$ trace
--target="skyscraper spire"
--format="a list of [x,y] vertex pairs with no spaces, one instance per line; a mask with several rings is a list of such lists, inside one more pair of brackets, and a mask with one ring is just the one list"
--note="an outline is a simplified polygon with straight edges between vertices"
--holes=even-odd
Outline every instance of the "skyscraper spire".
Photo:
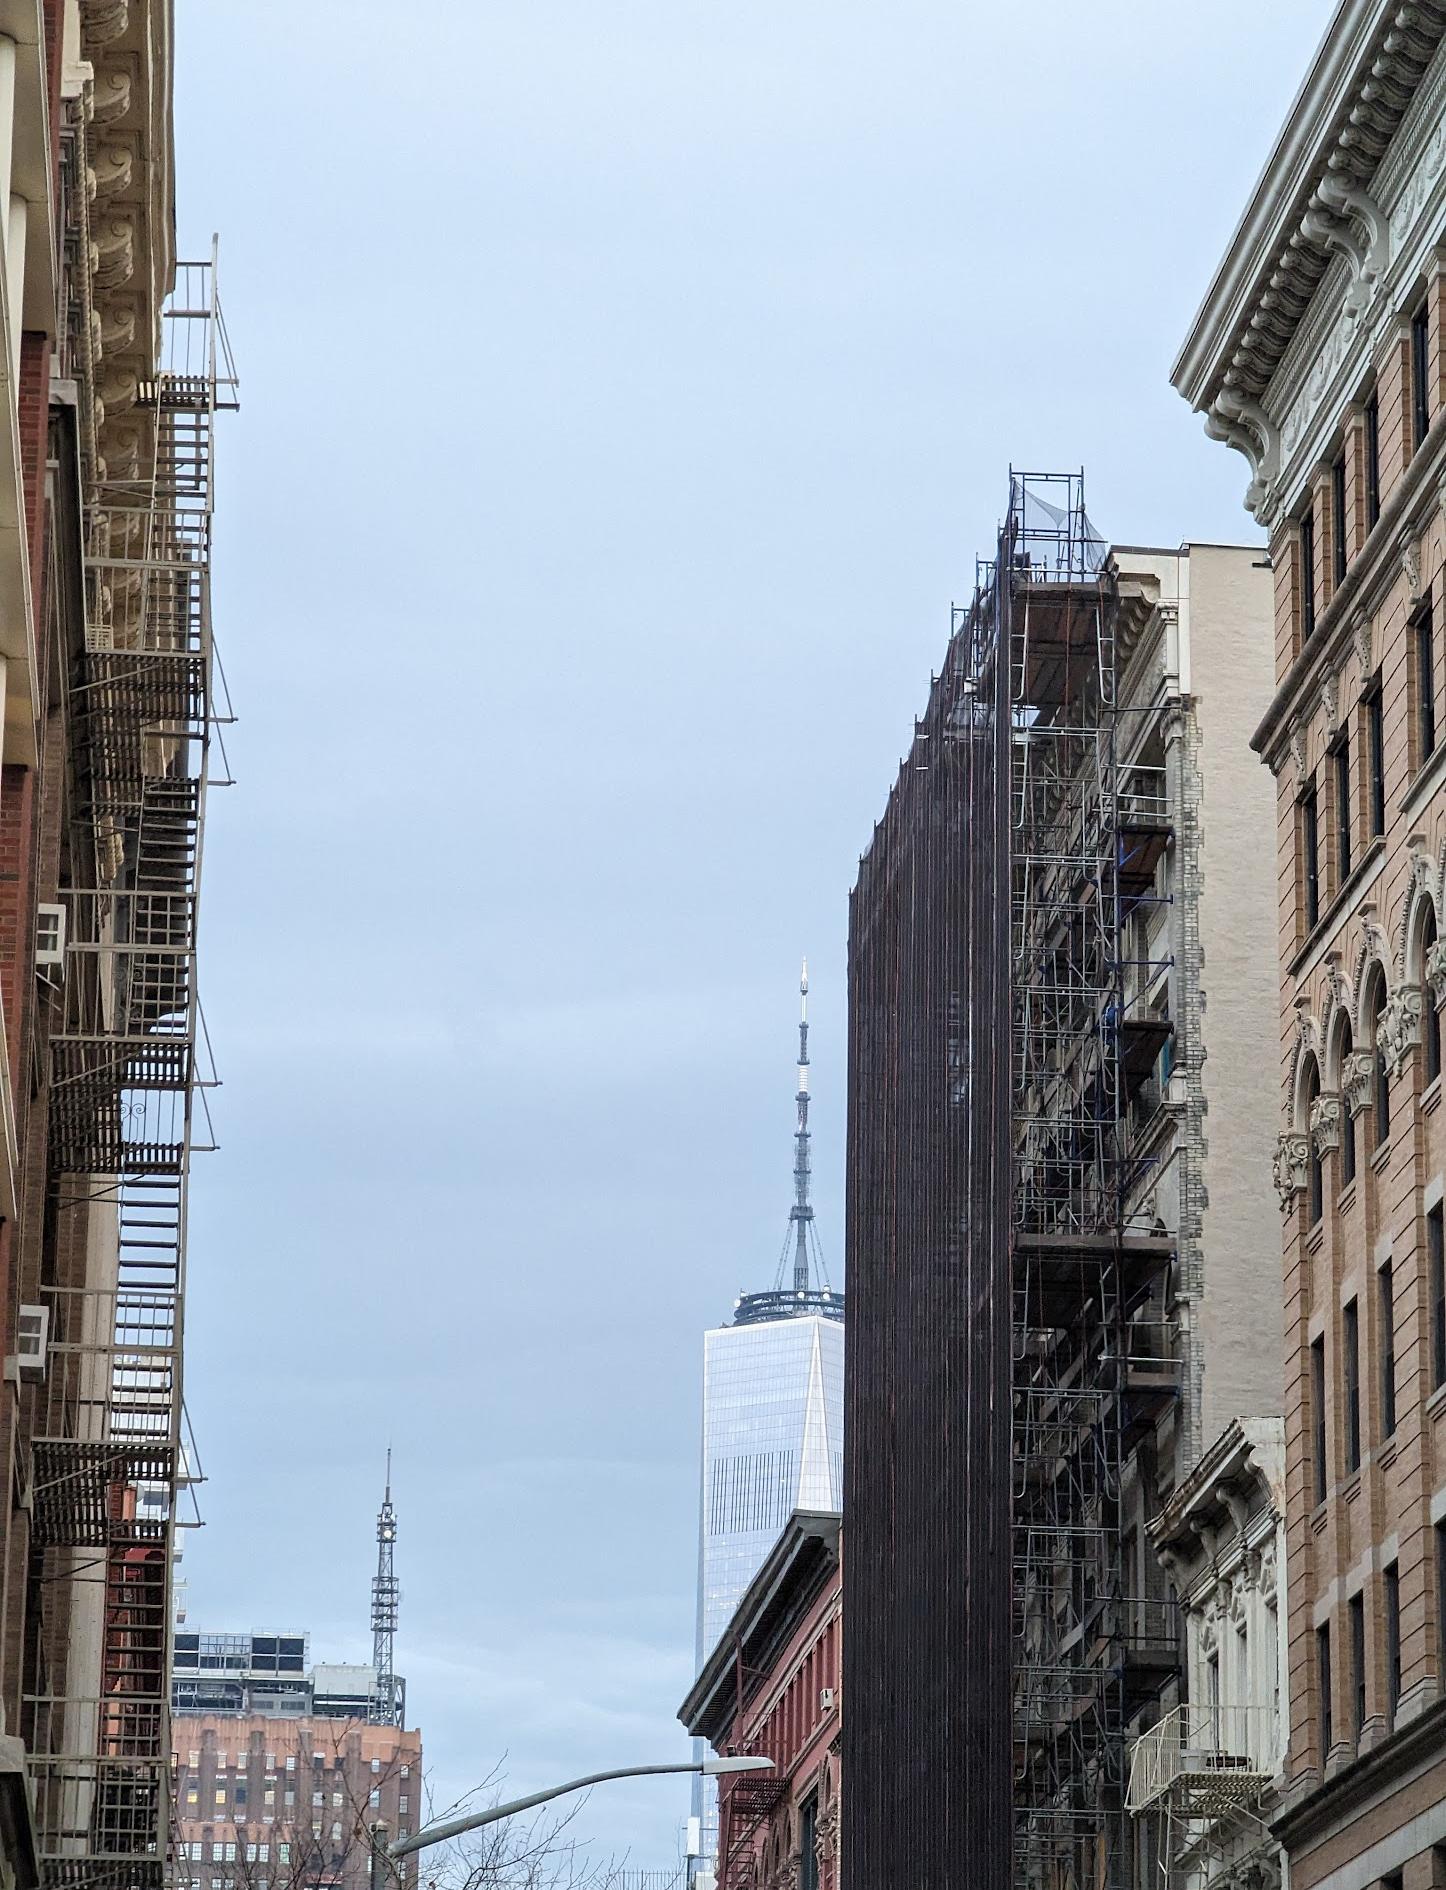
[[405,1682],[395,1674],[395,1637],[398,1624],[399,1588],[394,1569],[394,1551],[397,1524],[390,1491],[391,1448],[387,1447],[385,1496],[377,1518],[378,1568],[372,1584],[372,1618],[375,1682],[371,1715],[373,1723],[400,1725],[405,1724]]
[[810,1284],[808,1243],[813,1214],[810,1198],[811,1166],[811,1139],[809,1123],[808,972],[806,956],[801,964],[800,999],[799,1052],[797,1074],[797,1118],[794,1171],[795,1198],[790,1217],[795,1237],[794,1289],[797,1294],[807,1294]]

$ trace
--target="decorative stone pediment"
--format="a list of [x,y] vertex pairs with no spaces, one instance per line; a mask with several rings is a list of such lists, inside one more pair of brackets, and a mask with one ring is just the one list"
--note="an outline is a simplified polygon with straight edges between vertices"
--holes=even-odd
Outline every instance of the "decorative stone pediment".
[[1317,1156],[1323,1157],[1340,1146],[1342,1125],[1342,1102],[1339,1095],[1321,1095],[1312,1103],[1308,1126],[1310,1136]]
[[1389,995],[1378,1028],[1378,1047],[1393,1075],[1401,1074],[1411,1053],[1421,1042],[1422,991],[1419,985],[1400,985]]
[[1293,1204],[1293,1196],[1305,1191],[1309,1156],[1308,1136],[1303,1132],[1287,1131],[1278,1135],[1273,1167],[1273,1177],[1282,1212],[1289,1212]]

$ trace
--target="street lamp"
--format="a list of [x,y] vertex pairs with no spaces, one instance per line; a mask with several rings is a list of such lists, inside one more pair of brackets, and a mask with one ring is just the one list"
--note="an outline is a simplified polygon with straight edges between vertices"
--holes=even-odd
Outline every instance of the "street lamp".
[[388,1854],[394,1861],[469,1831],[513,1816],[561,1796],[611,1780],[666,1774],[700,1773],[714,1775],[773,1769],[774,1760],[759,1755],[709,1759],[693,1763],[632,1766],[588,1775],[497,1806],[431,1825],[389,1847]]

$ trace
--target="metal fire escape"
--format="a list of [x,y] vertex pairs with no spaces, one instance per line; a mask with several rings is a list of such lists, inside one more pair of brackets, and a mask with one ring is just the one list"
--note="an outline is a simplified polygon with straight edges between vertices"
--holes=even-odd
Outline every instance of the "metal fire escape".
[[163,316],[162,366],[139,390],[147,459],[137,479],[97,483],[86,493],[84,639],[67,680],[73,814],[60,1020],[50,1037],[49,1209],[60,1239],[86,1248],[65,1274],[84,1283],[41,1285],[49,1316],[47,1380],[32,1450],[32,1520],[39,1581],[90,1597],[73,1605],[99,1641],[99,1693],[91,1698],[38,1690],[25,1701],[46,1881],[144,1890],[162,1884],[170,1833],[169,1598],[181,1447],[187,1193],[199,1072],[196,929],[212,708],[213,649],[209,591],[214,415],[236,404],[236,383],[217,300],[214,250],[209,261],[181,264]]

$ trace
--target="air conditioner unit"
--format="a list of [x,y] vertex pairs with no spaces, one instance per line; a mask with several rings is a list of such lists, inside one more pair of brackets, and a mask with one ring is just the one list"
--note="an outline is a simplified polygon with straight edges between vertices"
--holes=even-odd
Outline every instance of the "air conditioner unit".
[[22,1304],[19,1308],[16,1341],[16,1357],[20,1378],[31,1380],[44,1379],[47,1364],[48,1334],[50,1311],[48,1306]]
[[36,911],[35,964],[37,972],[58,977],[64,974],[66,938],[66,908],[60,904],[38,904]]
[[819,1710],[825,1712],[834,1708],[836,1696],[834,1687],[824,1687],[820,1689],[819,1700]]

